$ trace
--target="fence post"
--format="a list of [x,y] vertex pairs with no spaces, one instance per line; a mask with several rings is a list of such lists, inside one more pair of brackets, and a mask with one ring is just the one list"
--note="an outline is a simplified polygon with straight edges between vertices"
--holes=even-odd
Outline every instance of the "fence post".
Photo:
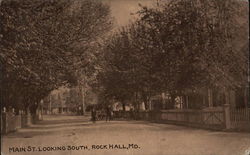
[[225,125],[226,130],[227,129],[231,129],[231,125],[230,112],[230,105],[228,104],[224,104],[224,111]]

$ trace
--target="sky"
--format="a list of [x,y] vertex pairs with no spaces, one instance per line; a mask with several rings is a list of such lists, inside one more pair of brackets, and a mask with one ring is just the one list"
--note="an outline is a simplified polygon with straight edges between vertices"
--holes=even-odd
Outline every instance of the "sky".
[[[135,15],[131,15],[131,13],[136,13],[140,8],[138,5],[139,3],[143,5],[144,6],[153,6],[154,2],[158,1],[156,0],[98,0],[105,3],[109,5],[110,5],[111,11],[112,16],[116,19],[115,20],[114,26],[117,27],[123,26],[128,24],[131,19],[132,21],[135,17]],[[0,4],[1,2],[3,0],[0,0]]]
[[136,15],[131,15],[131,13],[136,13],[140,8],[138,4],[140,3],[141,4],[144,6],[148,6],[151,7],[155,4],[153,3],[157,0],[100,0],[103,2],[109,5],[110,5],[111,13],[115,20],[114,25],[116,27],[126,26],[125,25],[129,24],[129,22],[134,20],[136,17]]

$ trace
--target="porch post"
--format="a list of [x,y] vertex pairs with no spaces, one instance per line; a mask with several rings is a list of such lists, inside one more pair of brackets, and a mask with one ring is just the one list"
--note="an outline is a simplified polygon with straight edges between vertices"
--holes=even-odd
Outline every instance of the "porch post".
[[161,95],[162,99],[162,109],[166,109],[166,100],[165,97],[166,99],[165,95],[164,91]]
[[186,95],[186,109],[190,108],[189,107],[188,96],[188,95]]
[[248,91],[248,87],[245,87],[244,90],[244,103],[246,110],[248,107],[248,103],[249,97],[248,96],[249,92]]
[[208,89],[208,101],[209,107],[213,107],[213,100],[212,97],[213,99],[212,94],[212,89]]

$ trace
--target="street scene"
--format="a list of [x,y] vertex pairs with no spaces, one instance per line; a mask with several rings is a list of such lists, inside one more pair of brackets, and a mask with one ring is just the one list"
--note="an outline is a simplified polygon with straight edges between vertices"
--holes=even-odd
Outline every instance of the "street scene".
[[1,154],[32,155],[83,155],[195,155],[250,155],[250,111],[249,84],[250,80],[249,71],[249,1],[243,0],[88,0],[0,0],[0,91],[1,113]]

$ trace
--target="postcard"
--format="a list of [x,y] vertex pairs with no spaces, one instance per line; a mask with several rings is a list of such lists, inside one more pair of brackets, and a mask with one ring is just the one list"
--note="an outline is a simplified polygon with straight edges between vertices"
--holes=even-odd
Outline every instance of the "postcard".
[[1,123],[1,155],[250,155],[249,49],[249,2],[244,0],[93,0],[0,0],[0,75]]

